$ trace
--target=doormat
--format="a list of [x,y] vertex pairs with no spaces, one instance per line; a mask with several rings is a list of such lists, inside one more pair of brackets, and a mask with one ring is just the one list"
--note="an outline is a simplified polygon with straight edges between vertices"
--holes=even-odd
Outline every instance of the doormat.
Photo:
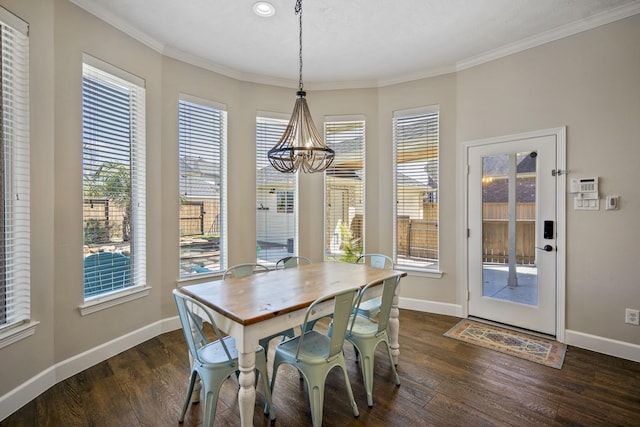
[[530,335],[523,333],[466,319],[465,318],[444,334],[445,336],[514,356],[557,369],[561,369],[566,351],[566,345],[555,341]]

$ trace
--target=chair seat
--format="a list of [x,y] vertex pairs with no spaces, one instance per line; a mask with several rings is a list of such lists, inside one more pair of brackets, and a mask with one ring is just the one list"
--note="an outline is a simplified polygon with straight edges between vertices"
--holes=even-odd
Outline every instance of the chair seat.
[[[231,363],[220,341],[215,341],[204,346],[198,350],[198,354],[202,363],[205,365],[221,365],[226,364],[230,366],[235,366],[235,363]],[[237,358],[238,356],[235,341],[232,337],[225,337],[223,339],[232,358]]]
[[379,313],[380,309],[381,301],[381,297],[376,297],[365,301],[362,301],[360,305],[357,310],[358,313],[369,318],[373,318]]
[[[299,359],[304,359],[305,364],[313,365],[327,362],[327,349],[330,344],[330,337],[313,330],[305,334],[303,345],[300,350]],[[295,360],[298,347],[299,336],[279,344],[278,350],[285,359],[290,360]]]
[[[350,322],[353,321],[353,325],[350,331],[347,331],[347,337],[351,337],[368,336],[375,335],[378,331],[378,323],[364,316],[360,315],[352,315]],[[352,318],[355,316],[355,320]]]

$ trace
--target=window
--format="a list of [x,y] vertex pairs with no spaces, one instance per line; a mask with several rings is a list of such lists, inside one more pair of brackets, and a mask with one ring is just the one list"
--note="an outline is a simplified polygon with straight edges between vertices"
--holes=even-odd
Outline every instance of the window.
[[325,119],[324,130],[326,144],[336,152],[332,165],[325,171],[325,259],[354,262],[364,249],[364,205],[365,183],[365,122],[363,116],[356,117],[329,117]]
[[83,66],[82,99],[83,185],[84,265],[84,298],[89,299],[132,287],[146,285],[146,239],[145,128],[145,96],[144,81],[124,71],[89,56],[85,54]]
[[225,186],[226,174],[225,159],[227,114],[225,105],[182,95],[178,105],[178,115],[180,210],[180,277],[223,271],[225,264],[226,243],[225,210]]
[[0,329],[21,325],[29,321],[30,315],[30,203],[29,114],[29,43],[27,33],[27,24],[0,7],[0,113],[0,161],[2,165],[0,176],[0,187],[2,194],[0,201],[0,234],[2,238],[0,242]]
[[288,118],[273,113],[259,112],[256,121],[256,256],[256,261],[268,265],[274,265],[280,258],[297,254],[296,238],[297,234],[297,174],[287,174],[276,171],[268,161],[267,152],[277,143],[284,132],[288,123]]
[[395,260],[396,265],[421,269],[437,270],[439,257],[438,207],[439,133],[439,112],[437,107],[426,107],[413,110],[396,111],[393,115],[393,129],[395,176],[395,193],[396,207],[394,221]]

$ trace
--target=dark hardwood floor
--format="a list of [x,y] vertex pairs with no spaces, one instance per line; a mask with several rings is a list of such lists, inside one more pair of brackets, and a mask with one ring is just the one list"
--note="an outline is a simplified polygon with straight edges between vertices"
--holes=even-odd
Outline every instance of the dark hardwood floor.
[[[453,317],[401,310],[400,359],[398,370],[402,384],[397,388],[393,383],[384,346],[379,346],[375,361],[374,406],[368,409],[360,372],[350,345],[345,346],[349,375],[360,412],[359,418],[354,418],[344,390],[342,373],[335,368],[329,376],[325,390],[324,426],[528,426],[533,425],[640,426],[640,364],[572,347],[568,348],[563,368],[558,370],[444,337],[443,333],[460,320]],[[189,364],[182,331],[178,330],[154,338],[57,384],[0,423],[0,426],[176,426],[188,380]],[[306,390],[293,368],[286,365],[280,368],[274,396],[277,419],[273,425],[282,427],[312,425]],[[229,379],[222,387],[214,426],[236,426],[240,423],[237,402],[237,383]],[[258,389],[254,420],[255,427],[271,424],[262,413],[262,385]],[[201,404],[189,406],[184,426],[199,426],[201,422]]]

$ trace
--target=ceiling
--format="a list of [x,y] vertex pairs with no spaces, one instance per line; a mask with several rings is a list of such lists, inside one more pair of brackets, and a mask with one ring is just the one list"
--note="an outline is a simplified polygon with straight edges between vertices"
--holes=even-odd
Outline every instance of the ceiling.
[[[640,0],[308,0],[303,3],[303,75],[305,88],[322,89],[377,87],[456,71],[640,13]],[[298,60],[299,42],[298,18],[294,12],[295,0],[269,0],[276,8],[276,14],[267,18],[257,16],[253,11],[254,0],[70,0],[76,4],[161,53],[241,80],[291,87],[297,87],[299,68]]]

